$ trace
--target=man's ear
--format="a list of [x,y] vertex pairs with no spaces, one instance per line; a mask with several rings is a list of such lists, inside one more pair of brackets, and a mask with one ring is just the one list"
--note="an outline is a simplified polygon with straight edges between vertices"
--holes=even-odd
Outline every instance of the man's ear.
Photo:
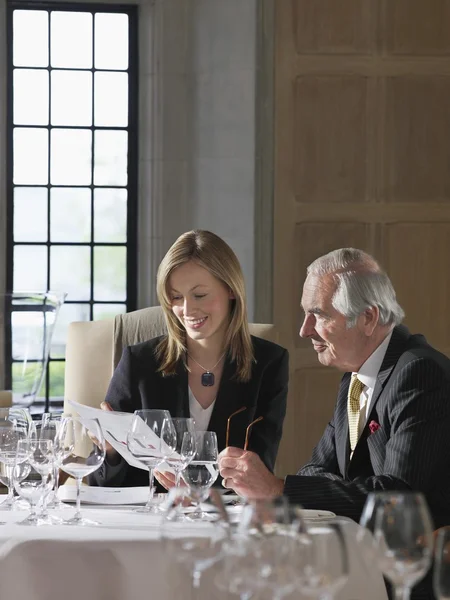
[[375,328],[378,324],[379,318],[379,310],[377,306],[373,306],[366,309],[363,314],[363,325],[364,331],[367,336],[371,336]]

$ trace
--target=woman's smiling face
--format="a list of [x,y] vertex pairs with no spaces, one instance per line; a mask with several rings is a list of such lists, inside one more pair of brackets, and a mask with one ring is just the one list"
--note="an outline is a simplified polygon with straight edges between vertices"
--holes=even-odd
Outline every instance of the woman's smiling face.
[[192,260],[173,270],[169,280],[169,290],[173,312],[184,327],[189,338],[198,341],[224,336],[229,320],[231,301],[234,297],[231,291],[224,283],[211,274],[208,270]]

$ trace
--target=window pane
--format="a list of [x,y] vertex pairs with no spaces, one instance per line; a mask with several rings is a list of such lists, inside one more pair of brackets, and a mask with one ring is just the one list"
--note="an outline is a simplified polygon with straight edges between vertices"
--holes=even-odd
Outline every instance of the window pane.
[[13,66],[44,67],[48,67],[48,25],[49,13],[46,11],[22,10],[15,10],[13,14]]
[[91,13],[74,12],[66,12],[52,11],[51,16],[51,67],[79,68],[92,68],[92,39],[93,35],[92,24],[93,21]]
[[67,292],[67,300],[90,300],[90,278],[91,274],[90,263],[90,248],[86,246],[51,246],[50,277],[51,289]]
[[95,72],[95,81],[95,126],[127,127],[128,123],[128,75],[124,73]]
[[52,358],[64,358],[67,338],[67,330],[70,323],[76,321],[90,321],[90,308],[89,304],[69,304],[65,303],[61,307],[55,327],[52,340],[51,355]]
[[14,124],[29,125],[48,125],[49,101],[48,76],[48,71],[44,70],[28,69],[15,69],[13,73],[14,82],[13,83],[13,118]]
[[43,291],[47,290],[47,246],[29,246],[15,245],[14,250],[13,277],[13,287],[15,291]]
[[96,131],[94,141],[95,146],[94,185],[106,185],[123,186],[127,185],[127,149],[128,133],[124,131]]
[[92,136],[91,131],[87,130],[67,130],[55,129],[51,131],[51,184],[56,185],[91,185],[91,170]]
[[50,211],[51,219],[51,242],[90,242],[91,234],[91,191],[86,188],[52,188],[50,193],[51,205]]
[[125,243],[127,232],[127,190],[123,189],[95,189],[94,194],[94,242],[104,242]]
[[47,242],[47,212],[48,208],[47,201],[47,188],[28,188],[14,187],[14,242]]
[[61,125],[92,126],[92,72],[64,71],[54,70],[51,76],[51,121],[52,125]]
[[128,68],[128,15],[122,14],[97,13],[95,16],[95,69],[105,69],[124,70]]
[[14,154],[13,158],[14,184],[19,184],[46,185],[48,182],[48,130],[37,128],[15,128],[13,132],[13,150]]
[[118,314],[122,314],[126,313],[126,304],[94,304],[93,312],[93,316],[94,320],[101,320],[112,319]]
[[94,299],[106,301],[126,301],[126,247],[96,247],[94,250]]
[[49,397],[54,398],[64,398],[64,387],[65,365],[65,361],[60,361],[56,362],[49,362]]

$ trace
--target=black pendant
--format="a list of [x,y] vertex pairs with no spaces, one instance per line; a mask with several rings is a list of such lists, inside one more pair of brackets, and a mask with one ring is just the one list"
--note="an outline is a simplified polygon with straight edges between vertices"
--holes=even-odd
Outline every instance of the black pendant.
[[215,381],[215,377],[213,373],[209,372],[206,372],[201,375],[201,384],[206,387],[209,387],[214,385]]

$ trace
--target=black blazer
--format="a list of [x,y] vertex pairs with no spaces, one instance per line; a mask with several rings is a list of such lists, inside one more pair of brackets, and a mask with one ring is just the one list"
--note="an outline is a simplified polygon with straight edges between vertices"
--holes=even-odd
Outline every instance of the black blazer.
[[[216,401],[210,419],[209,430],[216,431],[219,451],[225,448],[227,417],[244,405],[248,409],[233,417],[230,426],[230,445],[243,448],[246,428],[250,422],[260,416],[264,417],[263,421],[257,423],[252,429],[248,448],[258,454],[269,469],[273,472],[285,415],[289,372],[287,350],[274,343],[252,336],[255,360],[250,381],[241,384],[234,379],[236,365],[226,358]],[[137,345],[126,347],[110,383],[106,399],[114,410],[128,412],[147,408],[169,410],[173,417],[189,417],[188,372],[181,362],[176,375],[165,377],[157,372],[158,364],[154,353],[161,336]],[[119,465],[110,466],[106,460],[100,469],[89,477],[90,485],[117,486],[131,486],[148,485],[148,473],[130,466],[122,459]]]
[[[334,414],[312,455],[311,461],[298,471],[297,475],[288,476],[285,481],[285,495],[307,508],[324,509],[359,520],[368,493],[372,491],[393,490],[413,490],[422,492],[428,501],[436,526],[450,523],[450,360],[430,346],[422,335],[411,335],[405,326],[397,326],[394,330],[383,362],[379,372],[366,424],[350,461],[347,409],[347,396],[351,373],[346,373],[342,378]],[[381,426],[372,434],[368,425],[372,420]]]

